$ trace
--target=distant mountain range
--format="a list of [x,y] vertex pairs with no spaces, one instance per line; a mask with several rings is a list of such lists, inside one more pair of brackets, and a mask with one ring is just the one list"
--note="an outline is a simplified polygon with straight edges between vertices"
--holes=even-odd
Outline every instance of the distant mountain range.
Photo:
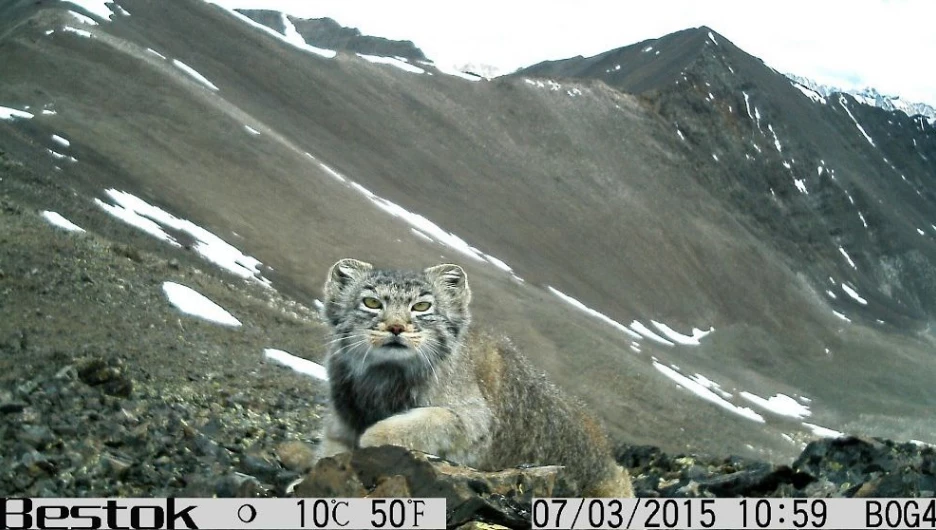
[[836,93],[848,93],[861,103],[891,111],[900,111],[905,113],[909,116],[924,115],[932,124],[936,119],[936,108],[927,104],[907,101],[898,96],[882,94],[875,89],[870,87],[858,90],[848,90],[821,84],[808,78],[789,73],[784,74],[794,82],[813,90],[826,98]]

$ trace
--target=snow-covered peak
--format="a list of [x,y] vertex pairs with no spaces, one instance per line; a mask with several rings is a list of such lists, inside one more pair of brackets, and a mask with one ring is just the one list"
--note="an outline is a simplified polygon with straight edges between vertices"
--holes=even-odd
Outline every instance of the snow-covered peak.
[[921,114],[927,117],[931,123],[936,117],[936,108],[924,103],[910,102],[898,96],[882,94],[872,87],[868,87],[858,90],[842,89],[821,84],[811,79],[787,73],[786,76],[796,84],[807,88],[825,97],[829,97],[835,93],[848,93],[861,103],[891,111],[900,111],[910,116]]

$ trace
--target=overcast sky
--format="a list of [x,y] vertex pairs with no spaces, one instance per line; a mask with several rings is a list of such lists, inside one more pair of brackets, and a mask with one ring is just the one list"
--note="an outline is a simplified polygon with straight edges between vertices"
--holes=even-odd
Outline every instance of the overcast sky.
[[698,0],[615,1],[579,0],[572,2],[547,2],[476,0],[472,2],[323,0],[215,0],[226,6],[274,9],[305,18],[329,16],[345,26],[357,27],[366,34],[413,41],[435,62],[450,64],[489,64],[506,72],[544,60],[595,54],[690,27],[706,25],[781,72],[790,72],[843,88],[876,87],[880,92],[936,105],[936,30],[936,0],[762,0],[758,1]]

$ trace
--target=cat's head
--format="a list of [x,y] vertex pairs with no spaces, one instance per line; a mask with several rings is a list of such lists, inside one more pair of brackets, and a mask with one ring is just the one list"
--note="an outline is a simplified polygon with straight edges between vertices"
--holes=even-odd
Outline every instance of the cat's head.
[[371,264],[346,257],[331,266],[324,288],[323,316],[332,328],[334,343],[330,349],[333,353],[348,357],[365,356],[371,363],[375,363],[419,357],[430,362],[445,356],[459,340],[470,322],[468,306],[471,296],[465,271],[456,264],[443,264],[416,271],[375,269]]

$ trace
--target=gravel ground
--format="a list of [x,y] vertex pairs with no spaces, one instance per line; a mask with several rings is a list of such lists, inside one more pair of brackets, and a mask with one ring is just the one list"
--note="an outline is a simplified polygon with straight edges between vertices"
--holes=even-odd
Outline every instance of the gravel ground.
[[[0,496],[185,496],[276,495],[299,475],[283,466],[275,450],[286,442],[315,443],[325,394],[325,384],[263,359],[264,348],[277,348],[321,362],[323,331],[313,310],[282,298],[276,291],[228,274],[184,249],[177,249],[110,218],[92,202],[0,156],[0,403]],[[217,325],[183,314],[170,305],[161,288],[166,280],[192,287],[232,313],[244,324],[239,329]],[[42,210],[55,210],[89,231],[75,234],[53,226],[40,216]]]

